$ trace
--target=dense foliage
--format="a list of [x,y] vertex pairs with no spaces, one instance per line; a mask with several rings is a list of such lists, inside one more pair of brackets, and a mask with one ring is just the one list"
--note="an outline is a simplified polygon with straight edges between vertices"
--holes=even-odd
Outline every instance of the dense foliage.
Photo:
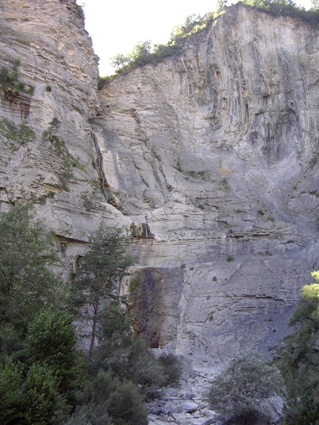
[[318,5],[313,1],[313,7],[309,10],[305,10],[305,8],[301,6],[297,6],[292,0],[242,0],[241,2],[246,5],[265,12],[270,14],[274,16],[290,16],[295,18],[300,19],[311,24],[317,25],[319,22],[319,12]]
[[[293,425],[319,425],[319,374],[318,376],[319,365],[319,283],[303,286],[301,293],[301,301],[292,319],[291,324],[296,326],[295,330],[286,340],[284,348],[280,350],[281,358],[278,364],[282,371],[288,391],[288,408],[286,414],[286,424]],[[311,273],[318,283],[319,281],[319,271]]]
[[29,208],[25,205],[18,205],[8,212],[1,215],[0,226],[0,321],[1,328],[0,339],[0,348],[4,335],[26,334],[28,323],[35,318],[38,313],[49,305],[56,305],[61,286],[50,269],[58,260],[52,247],[52,238],[45,230],[39,221],[35,220]]
[[[119,284],[132,260],[126,253],[128,240],[120,229],[108,229],[102,225],[90,241],[90,246],[83,258],[76,277],[72,283],[71,295],[64,292],[50,268],[56,261],[52,240],[40,222],[36,220],[27,206],[17,204],[9,212],[0,214],[0,425],[142,425],[147,423],[147,412],[144,401],[148,391],[178,380],[180,368],[176,358],[167,356],[157,361],[146,345],[134,332],[124,298],[119,295]],[[78,348],[78,338],[73,323],[75,318],[67,311],[71,308],[77,313],[79,320],[88,319],[94,324],[94,338],[99,338],[99,345],[91,344],[89,359]],[[84,311],[87,307],[88,317]]]
[[249,415],[253,412],[259,411],[261,407],[261,402],[273,395],[281,392],[284,385],[281,375],[276,366],[265,363],[258,352],[252,351],[236,356],[230,363],[227,369],[215,378],[211,386],[209,393],[209,401],[211,408],[215,409],[219,411],[229,418],[234,417],[239,421],[241,417],[245,417]]

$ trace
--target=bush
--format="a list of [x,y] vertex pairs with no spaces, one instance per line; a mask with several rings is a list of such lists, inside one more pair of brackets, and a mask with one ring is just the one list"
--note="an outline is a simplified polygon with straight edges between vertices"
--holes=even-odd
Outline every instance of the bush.
[[[284,347],[279,352],[281,358],[278,363],[284,377],[288,392],[288,405],[286,412],[285,423],[292,425],[318,425],[319,411],[319,378],[318,374],[319,362],[318,352],[319,342],[318,334],[319,328],[319,284],[315,283],[304,286],[301,291],[301,300],[290,324],[297,325],[293,333],[286,338]],[[318,272],[313,272],[312,275],[318,282],[319,278]]]
[[177,357],[172,354],[163,354],[159,357],[159,361],[162,367],[163,367],[165,379],[165,385],[168,385],[177,384],[181,376],[182,372],[182,366],[180,362]]
[[76,390],[80,388],[83,383],[84,376],[82,358],[80,352],[76,350],[77,339],[73,323],[73,317],[65,312],[55,312],[48,310],[40,314],[36,320],[30,326],[27,341],[27,351],[29,355],[29,361],[34,362],[39,362],[51,370],[55,375],[59,383],[58,387],[61,394],[63,393],[69,402],[75,399]]
[[[82,406],[79,407],[68,423],[68,425],[84,424],[97,425],[142,425],[147,424],[147,412],[138,389],[132,382],[128,381],[121,382],[119,379],[112,377],[112,374],[101,370],[93,381],[89,384],[84,393],[82,399]],[[81,422],[82,418],[90,422]]]
[[28,206],[21,204],[17,204],[8,212],[1,214],[0,219],[0,323],[1,327],[9,325],[22,339],[26,333],[28,324],[36,317],[38,313],[48,305],[53,305],[57,302],[59,283],[49,268],[57,261],[52,245],[52,239],[39,221],[35,221]]
[[108,411],[112,418],[115,425],[147,425],[147,411],[145,406],[141,400],[141,397],[136,386],[131,381],[126,381],[122,383],[118,382],[114,391],[112,392],[108,401]]
[[58,379],[48,367],[35,363],[29,369],[24,385],[24,396],[23,405],[24,403],[23,415],[25,419],[25,423],[29,425],[48,425],[53,423],[55,417],[61,415],[65,407],[65,401],[59,392],[59,383]]
[[107,308],[105,308],[101,321],[101,325],[99,342],[99,346],[96,351],[94,361],[95,365],[95,369],[102,368],[107,371],[112,371],[118,378],[131,380],[136,384],[142,385],[144,391],[155,388],[165,384],[164,370],[160,363],[154,356],[143,340],[133,331],[128,312],[115,303],[113,303]]
[[0,423],[3,425],[8,425],[16,422],[22,417],[21,410],[21,389],[23,381],[22,378],[22,369],[16,365],[11,361],[7,359],[6,363],[0,363]]
[[216,409],[228,417],[241,416],[249,412],[259,410],[262,401],[277,393],[281,393],[284,386],[282,378],[279,371],[276,366],[265,364],[258,352],[252,351],[236,356],[230,363],[229,367],[223,372],[215,378],[209,392],[209,402],[212,409]]
[[294,18],[300,19],[310,24],[314,25],[318,24],[319,20],[319,12],[318,8],[313,8],[309,10],[305,10],[304,7],[299,7],[291,0],[242,0],[241,2],[246,5],[257,9],[267,13],[273,16],[290,16]]
[[270,421],[268,417],[262,413],[255,410],[249,410],[251,411],[246,411],[240,414],[236,415],[230,419],[226,421],[223,425],[269,425]]
[[65,425],[114,425],[111,418],[107,412],[104,405],[96,405],[93,403],[89,403],[78,408],[68,421],[67,421]]
[[7,359],[5,364],[0,364],[0,421],[1,425],[9,425],[13,424],[26,425],[48,425],[53,424],[54,420],[63,413],[65,406],[65,401],[58,391],[58,380],[51,370],[35,362],[29,369],[24,371],[22,365],[13,362]]
[[19,92],[32,95],[34,94],[34,87],[30,85],[27,86],[26,84],[19,80],[20,75],[18,71],[18,67],[20,66],[20,59],[16,59],[13,64],[11,74],[8,69],[9,68],[3,67],[0,70],[0,85],[6,89],[10,89],[16,93],[20,93]]

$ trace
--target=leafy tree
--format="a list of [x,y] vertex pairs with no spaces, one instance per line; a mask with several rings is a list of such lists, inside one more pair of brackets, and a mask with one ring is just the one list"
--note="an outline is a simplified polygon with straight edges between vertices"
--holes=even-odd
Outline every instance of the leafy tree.
[[[79,315],[88,319],[91,324],[91,328],[89,354],[89,359],[92,359],[93,352],[96,338],[98,321],[103,310],[102,305],[103,300],[118,295],[118,286],[122,279],[127,274],[127,270],[133,261],[127,254],[128,239],[121,228],[108,228],[102,225],[90,240],[90,248],[82,259],[76,278],[73,282],[72,289],[72,303],[77,309]],[[86,305],[87,314],[80,308]]]
[[74,402],[77,390],[83,386],[84,377],[83,362],[81,353],[77,349],[77,338],[73,322],[73,317],[65,312],[61,311],[52,311],[48,310],[41,313],[34,322],[30,325],[27,340],[27,349],[29,362],[43,365],[52,371],[57,379],[59,392],[64,395],[68,402]]
[[284,385],[283,380],[279,371],[276,366],[266,364],[262,359],[259,353],[252,351],[236,356],[230,363],[229,367],[214,379],[209,392],[209,401],[211,408],[218,410],[228,417],[232,417],[237,416],[238,420],[242,416],[246,415],[259,410],[261,402],[276,393],[280,393]]
[[150,40],[148,40],[144,42],[141,42],[135,45],[131,54],[132,61],[133,61],[135,65],[139,66],[149,62],[149,60],[151,56],[152,44]]
[[114,425],[147,425],[147,411],[145,406],[142,402],[141,397],[136,386],[131,381],[123,381],[125,382],[118,383],[114,391],[110,395],[108,402],[108,411],[112,418]]
[[116,54],[115,56],[111,58],[111,65],[117,69],[118,70],[123,67],[124,67],[129,64],[132,60],[130,56],[122,54]]
[[0,219],[0,326],[4,328],[8,326],[21,335],[25,335],[28,323],[34,319],[38,313],[48,305],[56,302],[59,291],[59,283],[49,268],[57,261],[52,245],[52,239],[41,223],[35,219],[27,205],[18,204],[8,212],[1,214]]
[[285,345],[279,352],[281,357],[278,364],[283,374],[288,391],[288,408],[286,414],[286,423],[293,425],[319,425],[319,378],[318,374],[319,362],[318,352],[319,350],[319,340],[318,336],[319,328],[319,271],[316,271],[311,274],[315,278],[316,283],[303,286],[301,293],[301,299],[298,307],[291,321],[291,325],[296,325],[294,332],[286,338]]

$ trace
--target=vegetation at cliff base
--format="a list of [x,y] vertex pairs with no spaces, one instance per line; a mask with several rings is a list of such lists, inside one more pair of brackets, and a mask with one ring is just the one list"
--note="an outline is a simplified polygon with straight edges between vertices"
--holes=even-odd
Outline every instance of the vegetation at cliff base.
[[316,282],[310,285],[306,285],[302,288],[301,295],[301,301],[291,321],[291,325],[295,326],[293,333],[285,340],[285,344],[279,353],[281,358],[278,363],[284,377],[288,392],[288,404],[284,424],[291,425],[319,425],[319,419],[319,335],[319,271],[314,271],[312,275]]
[[[96,340],[97,324],[100,318],[109,307],[104,305],[105,299],[111,299],[118,296],[119,290],[118,286],[125,275],[127,275],[127,269],[132,263],[132,259],[128,256],[127,251],[129,241],[122,228],[108,228],[103,225],[101,225],[97,232],[90,238],[90,248],[81,260],[76,278],[72,281],[72,301],[73,305],[77,310],[77,314],[89,321],[91,327],[89,355],[90,359],[92,358]],[[83,313],[83,306],[86,306],[85,310],[88,313]]]
[[10,327],[12,332],[22,336],[26,334],[28,322],[33,320],[41,310],[50,305],[57,305],[60,285],[50,268],[57,262],[57,257],[52,247],[52,237],[44,228],[42,224],[36,219],[27,205],[21,204],[13,208],[8,213],[2,213],[0,223],[0,322],[2,331]]
[[[102,225],[92,237],[88,251],[83,257],[77,274],[72,283],[63,286],[51,271],[57,260],[52,237],[34,215],[31,208],[24,204],[18,204],[0,215],[0,423],[4,425],[106,425],[147,425],[147,411],[144,401],[149,391],[177,380],[180,373],[180,367],[175,357],[165,356],[157,360],[144,341],[134,332],[130,315],[126,308],[126,298],[120,296],[118,286],[132,260],[127,254],[127,240],[121,229],[109,229]],[[75,313],[78,320],[91,320],[91,341],[89,355],[79,350],[79,339],[74,325],[75,317],[70,311]]]
[[[209,401],[211,408],[220,412],[229,419],[235,419],[233,423],[245,425],[257,422],[259,417],[266,417],[262,409],[262,402],[273,395],[282,393],[284,385],[281,375],[277,367],[273,365],[265,363],[258,352],[250,351],[239,355],[233,359],[227,369],[215,378],[211,386],[209,393]],[[251,418],[255,418],[253,422]]]

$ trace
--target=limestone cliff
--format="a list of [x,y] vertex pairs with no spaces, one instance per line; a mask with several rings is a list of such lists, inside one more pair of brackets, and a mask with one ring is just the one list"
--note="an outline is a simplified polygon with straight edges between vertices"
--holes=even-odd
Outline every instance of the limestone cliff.
[[[0,3],[0,68],[3,77],[4,70],[11,77],[14,70],[14,63],[18,61],[18,83],[23,83],[33,91],[15,89],[5,84],[0,85],[0,136],[1,146],[0,169],[0,195],[3,206],[21,199],[33,200],[39,214],[56,234],[60,237],[61,249],[72,263],[82,244],[97,227],[102,219],[117,221],[117,210],[107,203],[100,189],[101,176],[98,170],[97,156],[89,119],[95,117],[99,108],[99,102],[97,98],[98,59],[93,51],[90,38],[85,30],[82,10],[71,0],[30,1],[11,0]],[[65,253],[66,243],[69,248]]]
[[[299,296],[299,287],[308,281],[309,272],[317,266],[318,206],[318,162],[319,156],[317,132],[319,97],[318,81],[319,49],[318,30],[298,20],[271,16],[240,5],[231,7],[209,28],[188,39],[181,54],[170,57],[156,65],[147,65],[115,78],[101,92],[97,92],[97,60],[83,26],[81,11],[72,0],[29,1],[11,0],[0,6],[0,66],[12,74],[15,60],[19,59],[18,78],[26,86],[2,85],[0,96],[0,189],[2,208],[21,199],[33,199],[39,214],[59,237],[66,269],[83,250],[88,237],[102,220],[127,225],[135,237],[131,248],[136,257],[135,280],[139,286],[139,307],[143,318],[138,326],[153,346],[175,343],[177,352],[190,356],[196,362],[222,361],[240,350],[254,347],[266,352],[278,343],[287,330],[287,322]],[[145,229],[152,237],[145,240]]]

